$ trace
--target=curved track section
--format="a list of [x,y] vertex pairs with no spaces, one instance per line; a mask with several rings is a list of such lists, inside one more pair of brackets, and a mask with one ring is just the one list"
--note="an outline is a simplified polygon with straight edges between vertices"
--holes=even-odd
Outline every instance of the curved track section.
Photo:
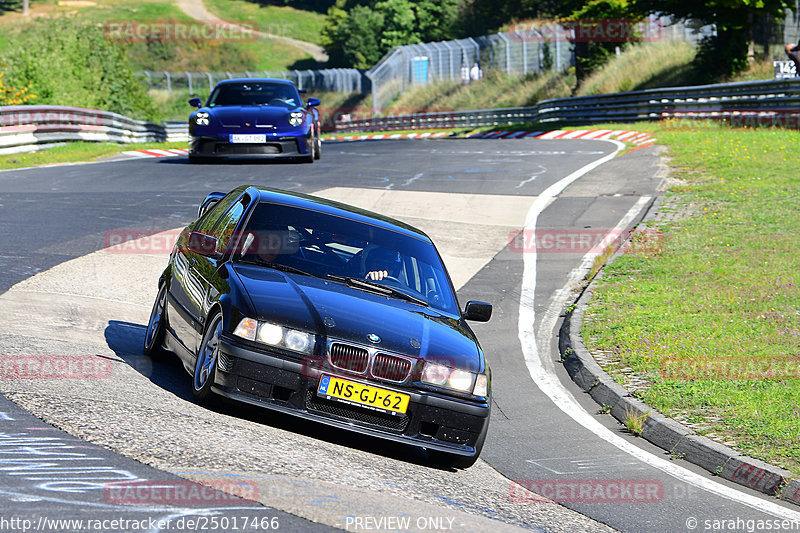
[[[585,248],[554,248],[531,259],[530,251],[508,242],[530,227],[531,206],[536,206],[535,228],[551,235],[602,234],[636,220],[661,181],[652,147],[612,158],[616,145],[601,141],[445,141],[352,143],[330,147],[323,162],[310,166],[242,164],[190,167],[181,159],[145,160],[0,173],[0,241],[6,250],[0,300],[0,352],[5,370],[0,385],[5,396],[62,432],[40,423],[4,400],[0,402],[0,497],[25,516],[107,517],[124,512],[146,517],[158,512],[231,515],[249,502],[229,498],[224,505],[154,509],[152,501],[127,506],[108,496],[108,482],[193,480],[233,494],[244,485],[261,505],[246,511],[283,520],[282,531],[312,528],[480,531],[484,530],[607,531],[607,524],[624,531],[684,531],[695,520],[734,518],[771,519],[795,517],[796,512],[751,493],[720,484],[692,468],[658,469],[663,453],[626,435],[568,380],[552,344],[560,308],[587,260]],[[249,182],[319,194],[401,218],[427,231],[437,244],[464,299],[482,299],[496,304],[492,323],[475,326],[494,373],[495,410],[482,461],[468,470],[440,470],[426,465],[425,452],[234,404],[208,409],[192,403],[188,377],[173,358],[153,362],[140,349],[158,275],[166,262],[172,230],[190,221],[203,194]],[[9,361],[46,359],[55,355],[97,365],[102,371],[87,379],[13,379],[5,372]],[[596,491],[587,498],[551,492],[564,506],[526,492],[510,480],[540,487],[568,487],[587,483]],[[636,485],[658,489],[646,498],[612,497],[611,488]],[[102,461],[103,472],[86,467],[57,470],[70,454],[81,453],[83,462]],[[522,332],[536,328],[534,344],[544,377],[531,373],[530,340]],[[582,417],[625,440],[625,446],[610,445],[599,431],[589,431]],[[573,396],[567,408],[546,383]],[[50,465],[36,471],[37,454],[52,454]],[[145,232],[156,235],[102,249]],[[563,411],[582,407],[587,411],[572,418]]]

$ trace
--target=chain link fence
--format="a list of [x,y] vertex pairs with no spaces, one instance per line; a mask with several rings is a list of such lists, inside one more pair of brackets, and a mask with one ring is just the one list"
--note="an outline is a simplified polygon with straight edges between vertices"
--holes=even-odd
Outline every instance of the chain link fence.
[[[142,72],[150,88],[168,91],[187,91],[197,94],[208,94],[215,84],[223,79],[257,77],[283,78],[291,80],[301,89],[372,95],[373,114],[378,115],[398,95],[412,87],[445,80],[468,82],[480,77],[488,71],[501,71],[513,76],[523,76],[548,70],[562,72],[574,65],[574,42],[577,30],[567,28],[555,22],[533,21],[541,25],[517,25],[507,32],[473,38],[399,46],[394,48],[369,70],[345,69],[227,72]],[[646,40],[687,41],[695,43],[716,33],[712,26],[700,26],[691,22],[676,22],[667,17],[651,17],[642,21],[588,21],[594,23],[607,23],[604,32],[617,25],[625,31],[634,31]],[[770,41],[796,42],[800,33],[800,18],[796,11],[787,11],[787,18],[771,31]],[[604,35],[599,41],[614,42],[610,35]]]
[[140,73],[145,79],[150,89],[164,90],[171,94],[174,91],[187,91],[194,94],[209,94],[216,83],[225,79],[238,78],[275,78],[288,79],[294,82],[299,89],[351,93],[370,93],[370,81],[362,70],[354,69],[343,69],[301,70],[276,71],[214,72],[189,72],[145,71]]
[[[502,71],[510,75],[522,76],[551,69],[561,72],[574,65],[574,46],[570,39],[575,37],[575,30],[571,31],[554,22],[538,21],[544,24],[516,27],[507,32],[474,38],[395,47],[371,69],[365,73],[372,83],[373,111],[376,115],[396,96],[410,87],[443,80],[459,80],[466,83],[482,76],[485,71],[492,70]],[[667,17],[651,17],[642,22],[626,21],[589,21],[593,23],[608,23],[604,28],[609,31],[615,23],[617,31],[626,31],[634,29],[644,35],[646,40],[687,40],[695,43],[714,32],[711,26],[698,27],[672,21]],[[606,35],[597,40],[613,41],[613,37]]]

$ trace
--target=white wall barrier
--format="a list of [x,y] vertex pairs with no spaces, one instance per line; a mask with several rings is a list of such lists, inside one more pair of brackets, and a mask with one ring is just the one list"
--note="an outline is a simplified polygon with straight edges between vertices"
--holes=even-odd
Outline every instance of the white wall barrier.
[[96,110],[64,106],[0,106],[0,154],[6,154],[33,151],[57,144],[72,141],[79,141],[133,143],[173,141],[177,142],[188,141],[188,127],[186,122],[170,122],[163,124],[135,120],[119,114]]

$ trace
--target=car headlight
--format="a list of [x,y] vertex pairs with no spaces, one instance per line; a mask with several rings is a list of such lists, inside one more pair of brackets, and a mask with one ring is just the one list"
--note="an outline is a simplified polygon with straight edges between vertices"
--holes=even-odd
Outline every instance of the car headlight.
[[289,116],[289,124],[293,127],[300,126],[303,122],[304,118],[304,114],[301,112],[292,112]]
[[251,318],[244,317],[240,322],[234,331],[234,335],[253,341],[302,353],[312,356],[315,346],[315,339],[313,334],[267,322],[257,321]]
[[488,393],[488,377],[484,374],[477,374],[464,370],[452,368],[433,362],[426,362],[421,379],[423,383],[439,387],[443,387],[463,392],[471,393],[477,396],[486,396]]
[[209,113],[205,112],[197,112],[194,118],[196,125],[201,126],[209,126]]

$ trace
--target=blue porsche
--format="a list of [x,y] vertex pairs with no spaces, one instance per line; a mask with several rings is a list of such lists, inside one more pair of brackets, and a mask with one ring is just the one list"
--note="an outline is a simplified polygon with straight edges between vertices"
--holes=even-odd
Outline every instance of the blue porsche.
[[204,107],[200,98],[193,98],[188,102],[199,109],[189,116],[190,147],[189,163],[198,163],[217,158],[243,157],[252,158],[289,158],[310,162],[320,158],[321,149],[319,112],[316,108],[321,102],[315,98],[309,98],[304,104],[299,91],[291,81],[279,79],[244,78],[224,80],[216,85]]

